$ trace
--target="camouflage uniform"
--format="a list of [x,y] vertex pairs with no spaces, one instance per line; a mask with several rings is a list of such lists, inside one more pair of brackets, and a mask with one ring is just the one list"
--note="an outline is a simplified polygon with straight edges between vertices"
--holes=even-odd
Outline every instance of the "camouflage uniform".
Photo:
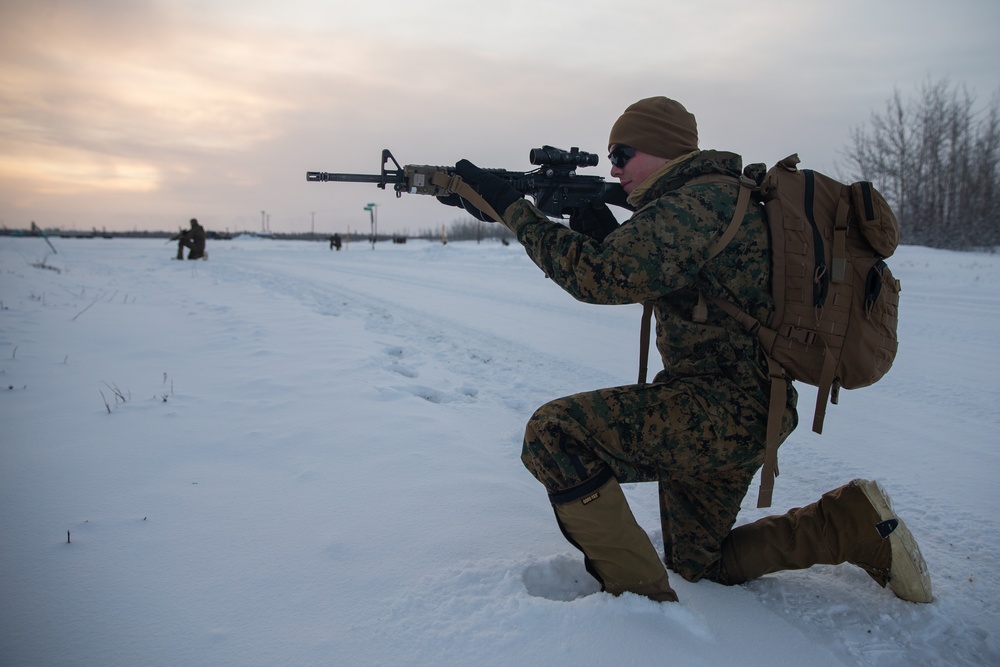
[[[717,183],[684,186],[687,180],[706,174],[741,175],[741,158],[729,152],[697,151],[667,164],[649,186],[633,192],[630,199],[637,213],[600,243],[547,219],[527,201],[516,202],[506,211],[505,222],[545,274],[578,300],[596,304],[624,304],[654,301],[657,346],[665,366],[652,383],[586,392],[558,399],[539,407],[526,426],[522,462],[548,489],[552,503],[610,472],[622,483],[659,481],[665,563],[688,580],[727,580],[720,568],[720,551],[755,473],[763,461],[770,384],[758,342],[723,312],[710,305],[707,324],[694,324],[691,313],[700,292],[729,299],[765,323],[772,313],[768,237],[762,213],[753,205],[735,238],[717,258],[707,261],[710,247],[731,220],[739,188]],[[790,385],[782,437],[791,432],[797,421],[794,390]]]
[[186,247],[190,249],[188,255],[189,260],[199,259],[205,256],[206,234],[205,230],[196,220],[192,220],[190,229],[183,232],[174,238],[178,241],[178,251],[177,260],[183,259],[183,249]]

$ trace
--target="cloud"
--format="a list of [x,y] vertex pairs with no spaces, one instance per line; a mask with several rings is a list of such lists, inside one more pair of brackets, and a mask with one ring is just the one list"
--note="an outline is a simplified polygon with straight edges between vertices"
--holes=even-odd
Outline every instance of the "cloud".
[[[227,227],[258,221],[261,209],[274,210],[274,225],[302,226],[314,211],[330,224],[351,219],[369,198],[385,195],[370,187],[305,184],[305,170],[377,173],[381,148],[390,148],[402,163],[450,164],[461,157],[512,169],[527,168],[527,150],[545,143],[600,152],[611,124],[626,104],[648,95],[667,94],[682,100],[698,117],[705,145],[771,161],[798,150],[817,168],[827,168],[852,123],[861,123],[897,86],[942,73],[959,82],[993,63],[987,81],[996,81],[997,47],[983,35],[997,10],[958,13],[926,2],[803,2],[783,0],[753,5],[727,0],[694,3],[636,0],[623,9],[590,0],[511,0],[492,5],[442,0],[433,6],[400,2],[342,3],[319,2],[98,0],[75,2],[7,0],[0,8],[0,215],[4,220],[84,218],[132,228],[137,220],[184,220],[194,214]],[[435,214],[424,204],[399,202],[398,224],[431,226]],[[961,26],[958,42],[946,42],[949,26]],[[915,43],[911,34],[937,34],[940,38]],[[388,226],[394,217],[394,200],[383,211]]]

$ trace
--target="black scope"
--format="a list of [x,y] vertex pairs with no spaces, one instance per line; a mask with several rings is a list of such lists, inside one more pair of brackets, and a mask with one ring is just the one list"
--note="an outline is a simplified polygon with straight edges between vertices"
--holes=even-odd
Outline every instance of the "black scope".
[[578,147],[573,147],[568,151],[546,145],[541,148],[531,149],[529,158],[532,165],[584,167],[597,166],[599,159],[597,154],[580,151]]

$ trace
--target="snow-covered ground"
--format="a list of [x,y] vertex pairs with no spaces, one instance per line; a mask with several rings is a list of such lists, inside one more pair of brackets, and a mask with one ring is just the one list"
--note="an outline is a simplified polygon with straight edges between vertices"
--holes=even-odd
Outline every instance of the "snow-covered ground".
[[[800,386],[803,426],[783,447],[772,513],[802,505],[859,475],[881,481],[921,544],[933,577],[935,601],[927,606],[901,602],[850,565],[771,575],[737,588],[673,578],[680,605],[601,594],[557,529],[544,491],[518,461],[524,422],[540,403],[579,390],[631,383],[636,373],[640,308],[579,305],[542,276],[517,245],[415,242],[330,252],[325,244],[247,239],[209,242],[209,262],[171,261],[175,248],[159,240],[53,239],[57,255],[39,238],[0,238],[0,665],[164,665],[1000,665],[1000,437],[1000,256],[903,247],[889,263],[903,284],[900,353],[892,373],[873,388],[845,393],[829,411],[823,437],[809,433],[813,389]],[[655,485],[628,485],[626,492],[655,545],[660,539]],[[757,519],[755,484],[738,521]]]

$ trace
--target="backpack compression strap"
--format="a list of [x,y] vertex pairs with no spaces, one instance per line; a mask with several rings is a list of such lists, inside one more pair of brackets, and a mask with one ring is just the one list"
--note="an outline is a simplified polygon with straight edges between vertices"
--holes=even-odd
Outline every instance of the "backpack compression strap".
[[761,480],[757,507],[770,507],[775,477],[779,474],[777,459],[777,454],[781,433],[781,426],[787,400],[787,392],[788,380],[782,367],[772,357],[770,352],[773,348],[777,335],[775,331],[760,324],[756,319],[729,302],[714,296],[709,296],[713,303],[736,320],[751,334],[755,335],[761,344],[767,364],[771,388],[770,393],[766,435],[765,458],[761,471]]

